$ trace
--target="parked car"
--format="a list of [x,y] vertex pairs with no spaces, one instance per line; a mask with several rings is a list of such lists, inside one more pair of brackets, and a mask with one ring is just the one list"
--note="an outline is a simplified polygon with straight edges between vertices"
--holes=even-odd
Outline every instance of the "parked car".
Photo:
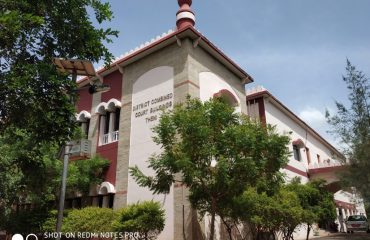
[[369,234],[370,232],[369,224],[365,216],[361,215],[352,215],[347,218],[346,223],[347,229],[347,233],[352,233],[355,231],[367,231]]

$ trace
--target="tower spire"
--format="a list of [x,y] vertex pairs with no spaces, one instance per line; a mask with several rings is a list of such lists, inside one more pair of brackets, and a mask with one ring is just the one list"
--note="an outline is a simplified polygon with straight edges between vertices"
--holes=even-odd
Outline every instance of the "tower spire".
[[177,13],[176,15],[177,19],[176,23],[177,27],[177,29],[181,29],[188,26],[194,26],[195,24],[195,16],[193,11],[191,10],[192,0],[178,0],[178,3],[180,7],[180,9]]

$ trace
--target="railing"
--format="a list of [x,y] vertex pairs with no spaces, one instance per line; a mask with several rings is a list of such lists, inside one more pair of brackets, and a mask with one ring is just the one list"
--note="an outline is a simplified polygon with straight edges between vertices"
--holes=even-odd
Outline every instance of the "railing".
[[118,141],[119,139],[119,131],[113,131],[115,132],[111,132],[107,134],[104,134],[101,139],[101,145],[104,145],[109,143]]
[[111,134],[107,133],[109,134],[105,134],[102,136],[101,143],[102,145],[110,143],[109,142],[109,135]]
[[340,162],[336,161],[334,161],[329,159],[327,160],[323,161],[325,162],[311,164],[307,167],[310,169],[316,169],[322,168],[335,167],[342,166],[346,165]]
[[114,142],[119,140],[119,131],[115,131],[111,133],[111,141]]

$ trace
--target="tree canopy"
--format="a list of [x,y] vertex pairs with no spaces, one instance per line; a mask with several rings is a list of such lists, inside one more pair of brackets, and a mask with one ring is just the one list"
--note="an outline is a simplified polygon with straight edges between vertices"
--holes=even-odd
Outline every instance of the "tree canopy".
[[9,126],[27,130],[36,142],[51,141],[63,142],[73,131],[75,126],[71,117],[74,113],[74,104],[68,96],[75,96],[76,83],[72,82],[65,77],[58,74],[52,63],[52,57],[87,59],[96,62],[100,60],[110,61],[112,56],[103,43],[111,41],[111,37],[117,36],[118,32],[109,28],[105,29],[95,27],[89,14],[89,9],[93,11],[98,25],[113,18],[109,3],[103,3],[99,0],[21,0],[17,1],[7,0],[0,0],[0,7],[0,134]]
[[140,202],[135,204],[131,204],[126,207],[121,209],[117,212],[117,216],[115,220],[112,225],[114,230],[118,232],[137,233],[138,236],[133,237],[139,240],[152,240],[157,239],[157,236],[163,231],[165,224],[165,211],[163,210],[158,202],[148,201]]
[[113,228],[112,224],[116,217],[115,213],[112,209],[108,208],[90,207],[79,209],[74,209],[69,211],[67,216],[64,221],[62,232],[79,233],[98,233],[96,234],[104,233],[113,232]]
[[149,158],[149,167],[155,171],[155,176],[145,176],[138,167],[134,167],[129,170],[140,186],[148,187],[155,193],[168,193],[172,184],[176,181],[182,182],[189,190],[189,199],[193,207],[203,214],[211,213],[211,230],[210,239],[213,239],[214,221],[216,214],[225,220],[229,217],[231,205],[235,197],[240,196],[248,186],[258,186],[261,191],[274,192],[282,181],[279,171],[287,162],[289,137],[277,134],[272,126],[264,126],[241,115],[234,112],[234,109],[221,99],[213,99],[203,103],[197,99],[188,99],[185,103],[175,106],[173,110],[162,114],[159,123],[154,129],[155,136],[154,141],[162,147],[163,153]]
[[[240,235],[241,239],[248,239],[249,235],[254,239],[275,239],[275,236],[281,234],[282,239],[287,240],[293,239],[293,234],[297,226],[303,222],[304,210],[301,205],[298,197],[296,193],[282,186],[279,191],[270,196],[263,192],[258,192],[256,188],[250,187],[239,197],[237,198],[233,216],[238,219],[240,223],[243,223],[246,229],[250,231]],[[244,231],[238,231],[241,233]]]
[[326,114],[329,123],[333,128],[332,133],[339,137],[339,138],[344,145],[344,149],[350,164],[348,171],[344,174],[343,183],[350,187],[355,187],[362,195],[367,202],[370,202],[370,172],[368,171],[370,168],[370,105],[369,101],[370,97],[370,84],[369,80],[363,72],[356,69],[347,58],[346,76],[343,76],[343,80],[346,84],[349,93],[348,98],[350,105],[348,106],[336,101],[337,113],[331,116],[328,110]]
[[[48,210],[56,206],[59,194],[63,164],[58,158],[59,146],[54,143],[44,143],[37,154],[33,151],[34,145],[33,139],[24,131],[17,129],[7,129],[0,138],[0,229],[6,229],[7,231],[16,230],[27,224],[20,224],[19,220],[23,222],[29,221],[39,222],[44,219],[36,220],[37,217],[44,218],[48,216]],[[90,159],[71,162],[68,166],[67,191],[68,194],[83,193],[88,193],[91,185],[101,183],[105,169],[109,165],[109,161],[103,159],[98,156]],[[14,205],[32,204],[35,208],[31,212],[21,213],[14,213]],[[29,227],[35,225],[30,222]],[[18,228],[13,228],[16,224]]]
[[[41,206],[49,201],[56,200],[56,191],[59,187],[61,168],[61,163],[56,157],[60,147],[76,133],[77,125],[74,119],[77,84],[58,72],[52,62],[53,57],[86,59],[95,62],[102,60],[109,63],[113,56],[104,45],[119,33],[109,28],[100,27],[102,23],[111,20],[113,16],[109,4],[98,0],[0,0],[0,153],[0,218],[2,222],[8,220],[13,206],[18,203],[36,203]],[[101,172],[107,162],[100,159],[94,159],[89,161],[70,164],[68,184],[69,189],[83,191],[90,184],[101,178]]]
[[295,193],[298,197],[302,208],[303,208],[302,218],[301,222],[307,224],[307,232],[306,239],[309,239],[309,234],[311,230],[313,224],[316,223],[323,225],[328,224],[336,218],[336,214],[334,198],[333,194],[328,191],[325,186],[325,181],[321,180],[315,180],[310,182],[306,184],[301,184],[299,179],[293,179],[291,183],[286,186],[287,189]]

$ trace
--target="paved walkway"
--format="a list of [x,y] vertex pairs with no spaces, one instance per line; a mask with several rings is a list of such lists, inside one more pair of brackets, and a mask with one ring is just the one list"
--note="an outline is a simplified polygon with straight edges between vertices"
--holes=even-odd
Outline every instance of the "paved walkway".
[[342,233],[334,234],[330,236],[324,237],[315,238],[315,239],[320,240],[370,240],[370,234],[359,232],[357,234],[357,232],[353,234]]

